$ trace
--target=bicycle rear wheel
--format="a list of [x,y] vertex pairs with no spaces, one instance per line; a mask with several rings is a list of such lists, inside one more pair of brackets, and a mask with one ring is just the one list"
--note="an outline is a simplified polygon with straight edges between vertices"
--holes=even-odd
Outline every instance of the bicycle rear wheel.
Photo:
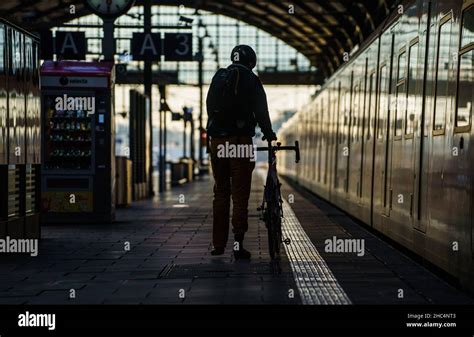
[[280,258],[280,249],[282,241],[282,233],[281,229],[282,215],[281,194],[280,185],[276,171],[275,162],[273,161],[269,169],[266,181],[265,189],[266,211],[266,223],[268,231],[268,237],[269,251],[272,261],[279,260]]
[[269,248],[270,255],[272,260],[279,259],[280,255],[280,251],[282,240],[281,221],[282,209],[281,211],[280,192],[278,183],[271,186],[272,187],[267,204],[267,210],[268,214],[267,219],[268,238]]
[[268,238],[269,250],[270,256],[272,260],[279,259],[280,259],[280,251],[282,239],[281,230],[281,219],[279,216],[278,218],[270,220],[270,224],[268,224]]

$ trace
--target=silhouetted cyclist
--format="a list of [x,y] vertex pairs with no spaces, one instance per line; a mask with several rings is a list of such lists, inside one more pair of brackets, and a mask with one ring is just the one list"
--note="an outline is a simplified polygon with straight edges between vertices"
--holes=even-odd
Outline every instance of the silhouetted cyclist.
[[255,156],[252,138],[255,134],[255,128],[258,124],[267,140],[276,140],[276,136],[273,131],[269,115],[266,95],[262,83],[252,71],[257,62],[257,57],[253,49],[246,45],[238,45],[232,51],[231,58],[232,64],[224,69],[219,69],[213,77],[207,98],[207,109],[208,115],[207,132],[210,143],[211,164],[215,182],[214,189],[213,212],[213,246],[212,255],[223,255],[226,246],[229,232],[230,198],[232,197],[233,205],[232,224],[235,241],[233,250],[235,259],[250,259],[251,255],[243,246],[244,236],[248,229],[248,204],[251,188],[252,173],[255,166]]

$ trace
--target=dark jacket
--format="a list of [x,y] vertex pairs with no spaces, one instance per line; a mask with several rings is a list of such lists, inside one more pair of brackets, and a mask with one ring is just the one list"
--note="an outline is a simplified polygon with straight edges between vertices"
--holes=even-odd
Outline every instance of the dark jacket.
[[262,84],[259,78],[253,72],[243,65],[237,64],[232,64],[227,68],[237,67],[239,71],[239,77],[238,90],[245,92],[246,101],[244,105],[249,117],[242,128],[232,128],[219,122],[212,114],[210,107],[210,102],[213,98],[214,93],[209,91],[207,98],[207,110],[208,114],[207,133],[210,137],[239,136],[254,136],[257,122],[264,135],[268,135],[273,132],[268,110],[267,98]]

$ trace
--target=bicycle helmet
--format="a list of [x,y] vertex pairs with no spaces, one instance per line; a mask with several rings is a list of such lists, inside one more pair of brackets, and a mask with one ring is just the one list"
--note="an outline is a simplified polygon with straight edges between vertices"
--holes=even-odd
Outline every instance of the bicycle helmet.
[[256,66],[257,62],[257,57],[255,52],[250,46],[246,45],[237,45],[237,46],[233,48],[231,55],[231,62],[243,65],[247,67],[251,70],[252,69]]

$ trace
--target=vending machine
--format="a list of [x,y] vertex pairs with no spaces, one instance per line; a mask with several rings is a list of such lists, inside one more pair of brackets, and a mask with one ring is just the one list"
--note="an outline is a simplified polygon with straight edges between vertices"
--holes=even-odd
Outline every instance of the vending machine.
[[114,63],[106,62],[51,61],[45,61],[41,68],[41,77],[43,120],[42,142],[43,146],[42,192],[41,203],[43,215],[42,219],[43,223],[109,223],[115,220],[115,140],[114,117]]

